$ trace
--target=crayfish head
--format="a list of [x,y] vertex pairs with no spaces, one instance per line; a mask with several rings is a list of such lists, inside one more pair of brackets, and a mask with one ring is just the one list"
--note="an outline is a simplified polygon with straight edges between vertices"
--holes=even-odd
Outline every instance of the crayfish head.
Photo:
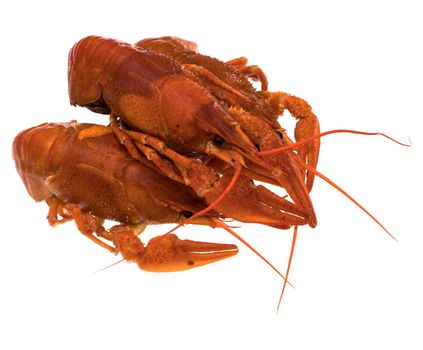
[[237,254],[238,250],[237,246],[232,244],[225,244],[202,242],[187,240],[181,240],[176,235],[170,234],[165,234],[151,239],[146,247],[144,252],[137,261],[138,264],[141,269],[153,272],[169,272],[187,270],[221,260]]

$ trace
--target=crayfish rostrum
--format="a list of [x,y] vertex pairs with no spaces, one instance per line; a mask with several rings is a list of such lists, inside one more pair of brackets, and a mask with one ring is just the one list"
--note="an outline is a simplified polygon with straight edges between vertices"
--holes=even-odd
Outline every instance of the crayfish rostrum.
[[[280,229],[295,228],[288,273],[298,225],[316,226],[317,221],[310,195],[315,175],[329,182],[364,210],[354,199],[316,170],[321,136],[335,132],[365,133],[346,130],[336,130],[320,134],[319,123],[307,102],[288,93],[268,91],[268,79],[260,67],[247,64],[247,58],[241,57],[225,62],[199,53],[195,43],[175,37],[144,39],[134,45],[90,35],[76,43],[69,52],[68,75],[70,104],[88,108],[93,112],[110,115],[110,125],[67,123],[45,123],[21,132],[14,141],[13,154],[17,169],[30,195],[37,201],[45,200],[49,206],[48,221],[52,226],[73,219],[82,233],[99,245],[150,271],[179,271],[199,266],[232,256],[238,252],[235,245],[181,240],[170,232],[187,223],[224,228],[255,252],[283,277],[265,258],[224,223],[224,219],[234,219],[241,222],[262,224]],[[145,246],[138,237],[147,224],[175,223],[178,227],[153,239]],[[286,109],[297,120],[293,142],[277,119]],[[287,196],[282,197],[267,188],[266,183],[285,189]],[[107,230],[103,225],[105,219],[117,221],[117,225]],[[250,80],[261,82],[261,90],[254,88]]]

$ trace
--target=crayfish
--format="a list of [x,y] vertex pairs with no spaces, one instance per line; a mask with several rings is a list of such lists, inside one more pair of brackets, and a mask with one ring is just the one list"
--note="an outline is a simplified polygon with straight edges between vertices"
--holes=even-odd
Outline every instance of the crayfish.
[[[152,271],[174,271],[192,268],[232,256],[237,253],[237,247],[233,245],[178,240],[175,235],[164,235],[155,238],[144,248],[137,236],[148,224],[179,223],[190,218],[190,223],[230,229],[218,219],[229,217],[228,212],[241,221],[254,221],[274,226],[287,215],[281,211],[289,202],[262,187],[256,186],[247,178],[241,177],[227,197],[206,215],[194,218],[193,213],[201,212],[207,205],[208,195],[201,199],[191,188],[161,174],[156,166],[146,158],[135,160],[118,141],[110,127],[91,124],[79,124],[74,121],[69,123],[43,124],[24,131],[16,136],[13,146],[13,153],[18,171],[29,193],[36,201],[45,200],[50,207],[48,221],[52,226],[73,219],[82,233],[96,243],[112,252],[120,252],[127,261],[136,261],[142,269]],[[204,179],[212,172],[199,161],[194,176],[199,176],[204,170]],[[107,231],[102,224],[105,218],[125,224],[115,226]],[[223,175],[215,186],[218,192],[227,183]],[[306,220],[292,216],[293,223],[300,224]],[[98,237],[110,241],[114,247],[102,242]],[[249,203],[252,197],[256,200]]]
[[[336,130],[320,133],[318,120],[307,102],[286,92],[268,92],[268,79],[260,67],[248,64],[247,58],[241,57],[225,62],[199,53],[196,44],[174,36],[142,40],[134,45],[90,35],[76,43],[69,53],[68,76],[70,104],[85,107],[96,113],[110,114],[110,125],[80,124],[76,122],[43,124],[21,132],[14,141],[13,154],[17,169],[30,195],[37,201],[45,200],[49,206],[48,221],[52,226],[72,219],[84,235],[99,245],[148,271],[179,271],[207,264],[235,255],[238,250],[235,245],[182,240],[170,232],[187,223],[224,228],[266,261],[285,281],[289,271],[298,225],[317,226],[317,219],[310,196],[315,176],[323,178],[359,206],[388,232],[374,217],[342,189],[316,170],[321,137],[334,132],[369,133],[346,130]],[[224,223],[223,219],[234,219],[241,222],[262,224],[280,229],[295,228],[287,272],[285,277],[258,252]],[[148,224],[177,223],[174,229],[143,244],[138,236]],[[295,140],[290,139],[277,119],[286,109],[296,119]],[[285,189],[287,195],[283,197],[269,190],[266,183]],[[119,223],[108,230],[102,225],[106,218]],[[261,90],[253,87],[250,80],[260,82]]]
[[[172,158],[173,166],[169,170],[169,164],[162,156],[169,157],[158,143],[163,142],[168,149],[181,153],[212,157],[220,162],[220,168],[229,167],[227,171],[242,170],[247,177],[279,185],[285,189],[297,208],[306,212],[308,224],[313,227],[318,223],[309,194],[313,183],[314,173],[307,173],[306,183],[304,179],[304,171],[298,166],[298,159],[316,168],[319,149],[319,138],[300,148],[301,152],[288,151],[264,158],[258,156],[257,152],[284,146],[288,141],[277,132],[282,129],[276,118],[286,107],[299,121],[295,131],[296,139],[301,140],[319,133],[319,124],[309,105],[299,98],[283,93],[257,92],[252,88],[242,70],[238,71],[230,64],[224,64],[216,60],[208,64],[181,63],[173,57],[173,53],[162,54],[155,50],[147,49],[100,37],[87,37],[76,44],[70,51],[68,76],[70,102],[100,113],[111,113],[113,126],[116,134],[132,155],[137,156],[139,152],[150,158],[166,173],[187,172],[183,164]],[[226,69],[229,79],[221,79],[215,74],[221,64]],[[118,119],[131,128],[128,132],[119,124]],[[190,181],[182,177],[181,181],[191,187]]]

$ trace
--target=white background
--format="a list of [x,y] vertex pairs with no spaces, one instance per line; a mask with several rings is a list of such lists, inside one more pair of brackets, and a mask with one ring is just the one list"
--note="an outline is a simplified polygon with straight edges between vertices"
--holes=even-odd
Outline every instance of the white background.
[[[42,348],[47,349],[101,348],[106,349],[156,349],[165,348],[204,349],[253,347],[267,349],[371,349],[421,349],[423,321],[423,250],[421,169],[422,163],[422,61],[422,12],[415,1],[351,2],[257,1],[229,2],[137,1],[119,1],[26,2],[16,1],[1,5],[1,50],[0,79],[2,124],[0,128],[1,191],[0,268],[0,349]],[[186,273],[150,274],[124,262],[99,274],[93,272],[118,260],[78,234],[73,222],[53,229],[46,222],[47,205],[33,201],[27,194],[15,170],[11,155],[11,141],[19,131],[42,122],[78,120],[106,123],[106,118],[68,105],[66,74],[68,49],[79,39],[91,33],[133,42],[145,37],[175,35],[198,42],[201,52],[227,60],[243,55],[262,67],[269,77],[271,90],[283,90],[307,99],[320,119],[322,130],[341,128],[384,132],[404,142],[413,141],[412,148],[401,147],[382,138],[346,135],[329,136],[322,141],[319,169],[350,192],[387,226],[400,241],[394,242],[373,222],[334,189],[318,180],[311,195],[320,221],[316,229],[300,228],[290,279],[297,289],[288,288],[279,315],[275,312],[282,281],[241,243],[239,256]],[[243,225],[237,231],[280,268],[285,269],[292,233],[253,225]],[[186,227],[177,232],[181,237],[222,242],[237,242],[231,236],[217,230]],[[165,232],[167,227],[149,227],[144,239]],[[294,124],[288,116],[281,122],[292,130]]]

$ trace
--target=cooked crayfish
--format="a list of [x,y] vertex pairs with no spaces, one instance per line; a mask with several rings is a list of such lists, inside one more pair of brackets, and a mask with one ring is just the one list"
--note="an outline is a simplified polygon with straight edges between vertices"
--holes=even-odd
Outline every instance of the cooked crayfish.
[[[312,227],[316,226],[317,220],[309,194],[313,184],[314,172],[306,171],[301,162],[305,162],[314,169],[318,161],[319,138],[299,147],[297,151],[290,150],[270,157],[259,156],[258,152],[276,148],[289,144],[289,139],[281,137],[280,128],[276,118],[285,108],[298,120],[295,132],[297,141],[319,134],[319,124],[309,105],[305,101],[294,96],[279,92],[255,91],[248,82],[247,77],[260,74],[255,70],[235,70],[233,65],[210,59],[197,62],[201,56],[196,55],[192,63],[180,63],[168,54],[162,54],[153,50],[140,48],[114,40],[91,36],[81,40],[70,50],[68,75],[70,104],[84,106],[98,113],[111,113],[113,129],[121,142],[136,159],[139,151],[151,159],[162,172],[191,187],[192,183],[183,174],[187,172],[186,166],[177,160],[177,155],[190,155],[204,160],[206,155],[224,162],[235,170],[226,170],[235,174],[243,173],[246,177],[280,185],[285,189],[293,201],[295,208],[292,214],[298,211],[306,213],[306,221]],[[184,50],[188,51],[194,46],[184,43]],[[175,155],[169,163],[169,152]],[[234,75],[231,79],[224,77]]]
[[[199,53],[195,43],[175,37],[144,39],[134,46],[110,39],[91,36],[78,42],[70,51],[68,71],[70,104],[84,106],[95,112],[111,115],[111,126],[71,123],[45,123],[21,132],[14,140],[13,155],[17,169],[30,195],[37,201],[45,200],[49,206],[48,221],[53,226],[73,219],[81,232],[97,244],[148,271],[178,271],[200,266],[233,256],[238,250],[236,245],[182,240],[170,232],[187,223],[224,228],[251,249],[285,279],[282,295],[288,280],[259,253],[221,221],[227,218],[285,229],[295,226],[286,278],[289,272],[299,225],[316,226],[317,220],[309,194],[316,174],[345,195],[371,217],[389,234],[385,227],[346,192],[316,170],[321,136],[336,132],[349,132],[361,134],[380,134],[345,130],[334,130],[319,134],[319,122],[306,101],[283,92],[269,92],[267,77],[257,65],[247,65],[247,59],[242,57],[226,62]],[[151,239],[145,247],[138,236],[148,224],[175,223],[179,225],[165,234]],[[291,141],[276,119],[287,109],[298,120],[295,129],[295,143]],[[279,196],[252,180],[257,180],[283,187],[291,200]],[[120,223],[107,230],[103,225],[105,218]],[[260,81],[261,91],[256,90],[248,80]]]
[[[219,218],[231,217],[241,221],[261,223],[286,229],[284,222],[288,221],[293,225],[303,224],[307,221],[299,216],[284,213],[282,209],[293,205],[260,186],[256,186],[248,179],[241,176],[233,190],[206,215],[193,218],[193,214],[202,210],[226,188],[227,176],[214,178],[213,191],[208,191],[201,199],[192,189],[161,174],[156,166],[146,158],[134,160],[117,140],[110,127],[72,122],[43,124],[21,132],[13,142],[13,155],[17,169],[30,195],[37,201],[45,200],[50,207],[48,218],[51,225],[74,219],[80,231],[93,241],[112,252],[120,252],[127,261],[136,261],[141,268],[150,271],[176,271],[199,266],[232,256],[238,251],[235,245],[220,244],[179,240],[176,236],[169,234],[153,238],[145,248],[136,236],[146,224],[179,223],[190,217],[190,223],[226,228]],[[191,160],[195,169],[192,176],[211,179],[214,175],[199,160]],[[108,230],[101,225],[105,218],[123,223]],[[112,247],[99,238],[112,241]]]

